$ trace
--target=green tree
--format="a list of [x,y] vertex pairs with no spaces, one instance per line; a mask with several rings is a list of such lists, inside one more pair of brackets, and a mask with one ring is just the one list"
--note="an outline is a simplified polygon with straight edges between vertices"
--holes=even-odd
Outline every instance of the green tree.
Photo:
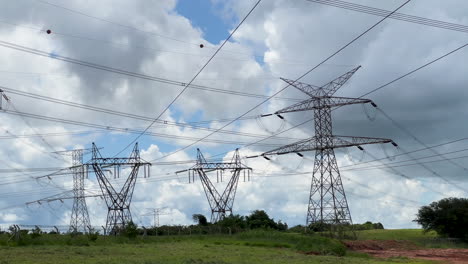
[[32,238],[37,238],[41,236],[42,232],[42,230],[37,226],[32,230],[31,235]]
[[247,226],[246,220],[244,216],[236,215],[229,215],[224,218],[216,223],[218,225],[224,227],[237,228],[245,229]]
[[430,205],[421,207],[418,212],[417,217],[414,221],[421,225],[426,232],[431,230],[436,231],[439,235],[454,238],[460,238],[468,241],[468,199],[464,198],[446,198],[439,201],[431,203]]
[[267,213],[263,210],[254,210],[250,215],[246,217],[246,222],[248,227],[252,229],[262,228],[266,228],[277,229],[277,224],[274,220],[269,217]]
[[203,226],[207,226],[208,224],[208,222],[205,216],[201,214],[193,214],[192,218],[194,222],[196,222],[198,225]]
[[123,232],[126,237],[133,239],[137,237],[139,231],[137,225],[135,224],[131,221],[125,225],[124,232]]

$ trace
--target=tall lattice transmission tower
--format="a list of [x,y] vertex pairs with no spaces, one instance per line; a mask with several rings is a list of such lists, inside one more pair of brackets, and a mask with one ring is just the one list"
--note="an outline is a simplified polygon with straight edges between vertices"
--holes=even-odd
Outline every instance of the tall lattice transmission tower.
[[[128,158],[121,158],[117,157],[109,158],[105,158],[100,154],[99,150],[93,142],[92,147],[92,159],[87,164],[87,166],[92,166],[104,197],[108,208],[108,211],[105,230],[106,234],[117,234],[121,232],[127,224],[131,222],[132,218],[130,210],[130,206],[136,181],[141,167],[144,171],[144,178],[149,177],[149,168],[152,164],[141,159],[137,142]],[[129,169],[129,174],[125,182],[119,190],[116,190],[117,186],[113,185],[110,180],[103,171],[111,169],[110,168],[114,169],[113,178],[120,178],[121,171],[124,169]]]
[[69,228],[69,232],[81,232],[86,233],[90,232],[91,227],[86,201],[85,188],[84,184],[85,178],[85,167],[83,164],[83,158],[84,152],[89,150],[83,149],[74,149],[76,150],[54,152],[58,154],[71,156],[72,160],[72,167],[71,167],[73,178],[73,204]]
[[[207,199],[211,209],[211,222],[214,223],[224,218],[228,214],[232,214],[233,206],[234,201],[240,176],[243,172],[244,180],[249,180],[252,168],[242,164],[238,149],[236,149],[230,162],[208,162],[203,155],[201,151],[197,148],[197,161],[195,165],[188,170],[178,171],[177,173],[188,171],[189,175],[189,182],[194,182],[196,173],[199,177],[204,189]],[[225,171],[231,172],[231,176],[223,192],[221,193],[217,190],[207,173],[212,172],[216,172],[217,182],[222,182]]]
[[315,134],[313,137],[272,150],[259,155],[265,157],[269,155],[278,155],[290,153],[298,153],[308,151],[315,151],[315,158],[307,214],[306,224],[321,222],[335,224],[343,224],[347,223],[351,224],[352,220],[346,196],[335,155],[334,149],[341,148],[345,148],[355,146],[362,150],[361,145],[369,144],[390,143],[397,146],[391,139],[332,135],[332,117],[331,113],[333,109],[344,106],[354,104],[363,104],[370,103],[372,106],[377,107],[375,103],[368,99],[340,97],[333,96],[351,77],[360,67],[359,66],[322,86],[316,86],[282,78],[282,80],[301,91],[310,97],[310,98],[275,112],[276,115],[293,112],[312,110],[314,115],[314,122]]

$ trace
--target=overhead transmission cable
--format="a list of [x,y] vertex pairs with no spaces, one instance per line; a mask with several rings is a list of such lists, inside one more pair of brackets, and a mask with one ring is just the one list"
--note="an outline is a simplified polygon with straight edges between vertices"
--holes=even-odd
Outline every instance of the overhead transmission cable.
[[238,24],[225,40],[208,60],[193,77],[181,91],[177,95],[160,113],[150,124],[146,129],[145,129],[134,139],[126,146],[116,154],[116,156],[120,154],[138,140],[144,133],[148,131],[157,120],[163,116],[166,112],[178,99],[195,80],[209,64],[212,60],[219,52],[231,38],[250,15],[260,3],[263,0],[258,0],[244,17]]
[[[78,39],[89,41],[98,42],[106,45],[117,46],[122,47],[122,46],[147,50],[160,53],[168,53],[185,56],[210,57],[209,55],[205,55],[201,54],[170,50],[162,50],[156,49],[152,47],[140,45],[130,44],[126,42],[118,42],[110,40],[102,39],[91,37],[67,33],[59,31],[54,30],[53,34],[60,37]],[[280,64],[296,66],[307,66],[307,63],[297,60],[273,59],[268,59],[267,64]],[[20,28],[24,28],[36,32],[38,31],[46,34],[47,30],[41,28],[28,26],[23,25],[0,20],[0,23],[13,27]],[[252,61],[252,57],[263,59],[265,56],[256,55],[252,55],[245,53],[246,57],[245,59],[232,57],[222,57],[218,56],[214,59],[220,60],[235,61]],[[354,67],[358,65],[334,64],[326,64],[326,66],[335,67]],[[207,78],[196,78],[199,80],[225,80],[225,78],[217,78],[213,79]],[[279,79],[271,75],[270,76],[261,78],[248,78],[251,79]],[[21,72],[16,73],[28,74],[49,75],[52,75],[50,74],[33,73]],[[240,79],[238,78],[229,78],[232,79]],[[1,73],[6,71],[0,71]]]
[[[400,153],[386,157],[376,159],[365,161],[359,162],[358,164],[354,165],[343,165],[339,167],[343,168],[346,167],[350,167],[354,166],[361,165],[378,161],[385,160],[389,158],[394,158],[405,155],[409,154],[423,151],[427,150],[431,148],[435,148],[451,144],[463,141],[468,140],[468,137],[464,137],[466,138],[462,138],[443,143],[422,148],[406,152]],[[449,153],[444,153],[447,154]]]
[[[108,114],[123,117],[144,121],[153,121],[155,118],[135,114],[98,107],[74,102],[55,98],[23,91],[11,88],[0,86],[0,89],[9,93],[34,99],[63,105],[77,108],[87,110]],[[214,131],[216,129],[201,126],[197,126],[197,124],[201,124],[217,122],[225,122],[233,119],[225,119],[204,121],[192,122],[177,122],[166,120],[158,119],[156,122],[166,126],[167,125],[185,127],[202,130],[210,131]],[[259,137],[264,137],[264,135],[227,130],[222,130],[218,133],[222,133],[246,136]],[[242,120],[257,118],[259,116],[249,116]]]
[[[86,17],[103,22],[117,26],[123,28],[133,31],[137,31],[143,33],[171,40],[182,43],[193,45],[198,47],[201,44],[189,42],[185,40],[172,37],[157,33],[157,32],[145,30],[132,26],[124,24],[104,18],[88,14],[82,11],[79,11],[68,7],[62,6],[57,4],[42,0],[34,0],[37,2],[58,8],[73,13]],[[241,53],[237,51],[232,51],[224,50],[226,52]],[[210,48],[214,50],[217,48]]]
[[[457,52],[468,46],[468,43],[465,44],[454,49],[416,68],[378,87],[369,91],[362,95],[357,98],[358,99],[378,91],[389,86],[394,83],[413,74],[418,71],[427,67]],[[271,138],[273,136],[277,136],[301,126],[314,120],[314,118],[312,118],[291,127],[285,130],[279,132],[260,140],[251,143],[246,146],[250,146],[251,144],[258,143]],[[426,144],[425,149],[431,149]],[[221,153],[213,156],[218,156],[226,153]],[[335,110],[339,108],[339,107],[332,109]],[[465,139],[460,139],[463,140]]]
[[[187,87],[187,83],[170,79],[152,76],[148,75],[102,65],[55,54],[51,57],[50,52],[35,49],[13,43],[0,40],[0,46],[11,49],[28,53],[48,58],[75,64],[100,70],[122,75],[156,82],[185,88]],[[202,85],[192,84],[191,83],[190,88],[200,90],[219,93],[225,94],[242,96],[252,98],[256,98],[261,99],[268,98],[268,96],[264,95],[221,89]],[[300,101],[300,99],[292,98],[283,98],[277,97],[278,100]]]
[[[389,16],[390,19],[393,19],[433,27],[465,33],[468,33],[468,26],[464,25],[426,18],[418,16],[404,14],[402,13],[394,13]],[[307,1],[315,3],[339,8],[372,15],[377,16],[385,16],[389,15],[390,11],[384,9],[376,8],[364,5],[357,4],[349,2],[337,0],[305,0]]]
[[[241,141],[231,140],[213,139],[185,136],[176,135],[172,134],[159,133],[129,128],[124,128],[104,125],[93,123],[72,120],[68,119],[58,118],[36,114],[23,112],[19,112],[8,110],[2,111],[7,114],[17,115],[20,116],[48,121],[79,126],[94,128],[105,130],[131,134],[144,135],[148,135],[167,138],[177,139],[191,141],[204,142],[224,144],[237,145],[246,143]],[[277,147],[281,144],[268,143],[260,143],[260,145],[272,147]]]
[[[312,68],[297,78],[295,81],[298,81],[312,72],[322,65],[341,52],[356,41],[383,22],[388,16],[386,16],[360,34],[354,38],[349,42],[333,53],[327,57],[322,61]],[[200,141],[209,137],[214,134],[219,130],[223,129],[251,112],[288,88],[290,86],[289,84],[284,87],[273,94],[241,115],[236,119],[226,124],[215,131],[202,138]],[[198,143],[199,142],[194,142],[190,144],[176,150],[157,159],[153,160],[154,161],[163,159],[168,157],[174,154],[184,150]],[[407,0],[401,5],[395,9],[392,13],[396,12],[410,2],[412,0]],[[284,132],[288,130],[284,130]],[[277,135],[278,133],[274,134]]]

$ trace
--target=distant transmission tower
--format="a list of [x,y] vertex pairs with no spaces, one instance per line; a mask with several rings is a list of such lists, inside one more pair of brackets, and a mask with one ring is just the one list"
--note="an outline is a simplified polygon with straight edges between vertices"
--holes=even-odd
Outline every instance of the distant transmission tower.
[[148,211],[148,213],[143,215],[144,216],[153,216],[153,225],[154,227],[158,227],[160,226],[159,217],[162,215],[166,215],[168,214],[163,212],[168,208],[166,207],[162,207],[164,208],[151,208],[147,209]]
[[[144,178],[149,177],[149,168],[151,164],[141,159],[138,144],[136,143],[129,158],[103,158],[95,144],[93,142],[92,147],[92,158],[87,164],[88,166],[92,166],[104,197],[108,208],[108,211],[105,230],[107,234],[119,234],[127,224],[132,221],[130,210],[130,206],[136,181],[140,167],[142,167],[144,171]],[[130,169],[129,175],[125,182],[118,192],[103,172],[109,167],[114,167],[114,178],[120,178],[120,172],[124,167]]]
[[[234,201],[239,179],[242,171],[244,178],[250,179],[250,173],[252,169],[242,164],[241,161],[238,149],[236,149],[231,162],[207,162],[200,150],[197,148],[197,160],[196,165],[189,169],[183,171],[188,171],[189,175],[189,181],[193,182],[195,178],[195,173],[198,175],[202,184],[211,209],[211,222],[214,223],[224,218],[227,213],[232,214],[232,210]],[[223,181],[223,174],[226,170],[231,172],[231,177],[225,189],[221,195],[207,175],[208,172],[216,171],[218,183]]]
[[296,153],[301,156],[300,152],[311,151],[315,151],[315,158],[312,181],[310,192],[308,209],[306,221],[307,225],[318,222],[330,223],[335,224],[352,223],[351,216],[336,159],[334,149],[350,147],[355,146],[362,150],[361,145],[369,144],[390,143],[397,147],[397,144],[390,139],[346,136],[337,136],[332,134],[332,118],[331,113],[332,109],[353,104],[361,104],[370,103],[372,106],[377,107],[375,103],[368,99],[337,97],[332,95],[351,78],[350,77],[361,67],[359,66],[328,83],[320,87],[282,78],[283,81],[307,94],[310,98],[275,112],[278,116],[283,113],[314,110],[315,134],[313,137],[266,152],[260,155],[264,157],[270,155],[278,155],[290,153]]
[[84,179],[85,177],[83,161],[83,157],[85,149],[75,149],[77,150],[63,151],[56,152],[54,153],[65,155],[71,155],[72,159],[72,165],[71,169],[73,174],[73,204],[70,222],[69,232],[81,232],[86,233],[90,232],[91,226],[87,207],[85,198],[85,194]]
[[8,104],[10,101],[9,96],[8,98],[2,89],[0,89],[0,110],[4,110],[3,105],[3,100],[5,100]]

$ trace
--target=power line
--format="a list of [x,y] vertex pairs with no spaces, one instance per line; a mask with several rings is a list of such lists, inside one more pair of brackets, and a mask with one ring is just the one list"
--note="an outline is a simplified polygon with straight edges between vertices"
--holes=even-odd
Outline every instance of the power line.
[[145,132],[149,130],[156,121],[171,107],[186,90],[195,80],[209,64],[212,60],[219,52],[240,27],[260,3],[263,0],[258,0],[245,16],[229,35],[225,40],[208,60],[193,77],[188,83],[177,95],[151,123],[141,133],[119,152],[115,155],[117,156],[137,141]]
[[[125,128],[110,126],[103,125],[92,123],[77,121],[68,119],[58,118],[35,114],[31,113],[11,111],[12,110],[3,110],[4,113],[42,120],[67,124],[101,129],[104,130],[120,132],[132,134],[138,134],[160,137],[176,139],[191,141],[204,142],[224,144],[232,145],[247,144],[244,142],[231,140],[213,139],[202,138],[186,136],[180,136],[172,134],[159,133],[135,129],[129,128]],[[265,146],[270,146],[268,147],[278,146],[278,144],[270,143],[261,143],[254,145]]]
[[[381,109],[378,109],[386,118],[390,120],[392,124],[401,130],[408,135],[414,140],[423,146],[427,148],[429,146],[426,144],[412,133],[409,129],[406,128],[391,117]],[[448,160],[452,165],[461,168],[466,171],[468,170],[467,168],[455,162]],[[433,148],[429,148],[430,151],[437,155],[446,159],[444,155],[439,153],[435,150]]]
[[[453,54],[462,49],[468,46],[468,43],[465,44],[442,55],[426,63],[421,66],[418,67],[413,70],[394,79],[358,97],[356,98],[361,98],[368,95],[378,91],[414,73],[431,65],[436,62],[441,60],[452,54]],[[280,132],[274,134],[261,140],[259,140],[252,143],[258,143],[268,139],[274,136],[277,136],[291,130],[303,125],[314,120],[314,118],[311,118],[299,124],[295,125],[290,128]],[[222,153],[218,154],[213,156],[217,156],[225,154],[226,153]],[[427,145],[425,149],[428,149]],[[339,108],[339,107],[334,109],[334,110]],[[251,144],[247,144],[249,145],[245,145],[248,146]]]
[[[366,34],[385,20],[389,16],[387,16],[377,22],[346,44],[326,58],[318,64],[297,78],[294,82],[298,81],[319,67],[338,54]],[[289,84],[284,87],[258,104],[251,108],[246,112],[239,116],[238,118],[241,118],[248,114],[257,108],[285,90],[291,85]],[[163,159],[168,157],[174,154],[184,150],[198,143],[199,142],[194,142],[168,154],[157,159],[153,160],[154,161]],[[216,131],[209,134],[200,140],[200,141],[209,137],[214,134],[219,130],[223,129],[236,121],[237,120],[233,120],[220,128]],[[392,13],[397,11],[403,7],[412,0],[408,0],[394,10]]]
[[[144,121],[153,121],[154,118],[115,110],[83,104],[78,103],[32,93],[19,90],[2,86],[0,88],[9,93],[34,99],[63,105],[107,114],[139,120]],[[191,122],[186,123],[180,122],[176,122],[165,120],[158,119],[156,122],[165,126],[177,126],[209,131],[213,131],[216,129],[200,126],[196,126],[196,124],[202,124],[216,122],[224,122],[229,121],[234,119],[214,120]],[[256,137],[264,137],[264,135],[234,131],[226,130],[222,130],[218,133],[223,133],[236,135]],[[257,118],[259,116],[249,116],[242,120]],[[291,139],[290,137],[285,139]]]
[[[50,52],[47,52],[8,42],[0,40],[0,46],[7,48],[32,54],[48,58],[75,64],[91,68],[109,72],[117,74],[161,83],[176,86],[187,88],[187,83],[169,79],[165,78],[157,77],[139,73],[129,71],[89,62],[55,54],[51,56]],[[200,90],[219,93],[225,94],[242,96],[252,98],[257,98],[259,99],[268,98],[268,96],[256,94],[242,92],[229,90],[210,87],[202,85],[192,84],[191,83],[190,88]],[[298,101],[298,99],[292,98],[278,98],[276,99],[294,101]]]
[[[392,163],[382,163],[386,166],[381,166],[377,165],[364,167],[352,168],[348,168],[341,171],[369,170],[386,168],[390,167],[395,168],[400,167],[415,166],[419,165],[420,166],[424,164],[430,164],[440,162],[444,162],[461,159],[465,159],[468,158],[468,154],[463,156],[455,157],[436,160],[427,161],[423,162],[419,161],[419,162],[403,164],[399,165],[393,165],[395,164],[408,162],[413,160],[416,161],[420,159],[427,159],[428,157],[421,158],[417,159],[418,158]],[[450,184],[457,185],[455,184],[449,182]],[[439,175],[440,177],[440,174],[436,174]],[[446,178],[441,177],[444,179]]]
[[[42,0],[34,0],[37,1],[37,2],[51,6],[65,10],[69,12],[73,13],[90,18],[96,20],[107,23],[124,28],[125,28],[132,31],[136,31],[147,34],[167,39],[175,41],[182,43],[189,44],[197,47],[201,44],[189,42],[185,40],[175,38],[167,36],[151,31],[143,30],[139,28],[117,22],[107,19],[88,14],[81,11],[80,11],[59,5]],[[225,52],[231,52],[238,53],[240,52],[231,51],[227,51]],[[214,49],[216,48],[212,48],[210,49]]]
[[[389,18],[423,25],[433,27],[466,33],[468,33],[468,26],[437,20],[430,19],[418,16],[404,14],[402,13],[394,13],[389,16]],[[389,15],[391,11],[386,10],[358,4],[337,0],[305,0],[307,1],[320,4],[363,13],[378,16],[385,16]]]
[[[358,164],[356,165],[360,165],[374,162],[384,160],[390,158],[395,158],[400,156],[409,154],[419,152],[430,149],[430,148],[434,148],[451,144],[467,140],[468,138],[460,138],[462,139],[458,139],[443,143],[427,147],[410,151],[382,158],[361,162]],[[347,167],[356,166],[354,165],[343,165],[342,168]]]
[[[53,34],[56,36],[68,38],[79,39],[89,41],[99,42],[107,45],[116,46],[122,46],[141,49],[147,50],[160,53],[169,53],[178,55],[189,56],[205,57],[209,58],[211,56],[201,54],[193,53],[189,53],[180,51],[166,50],[161,50],[146,46],[140,45],[131,44],[124,42],[119,42],[91,37],[79,35],[56,31],[54,30]],[[282,59],[268,59],[268,64],[282,64],[294,66],[307,66],[308,64],[303,61],[291,59],[286,60]],[[228,57],[221,57],[219,56],[214,59],[220,60],[237,61],[252,61],[252,57],[262,59],[264,58],[264,56],[256,55],[255,54],[251,55],[247,53],[239,53],[249,56],[244,59],[240,58]],[[27,29],[31,31],[46,33],[46,30],[41,28],[26,26],[18,24],[0,20],[0,23],[14,27]],[[352,67],[357,65],[335,64],[327,64],[323,66],[338,67]],[[198,80],[218,80],[221,78],[212,79],[202,78],[198,78]],[[268,76],[268,78],[261,78],[264,79],[278,79],[273,76]],[[33,74],[41,74],[39,73],[30,73]],[[255,78],[248,78],[251,79],[257,79]],[[233,53],[237,53],[239,52],[231,52]],[[196,44],[197,46],[200,44]]]

